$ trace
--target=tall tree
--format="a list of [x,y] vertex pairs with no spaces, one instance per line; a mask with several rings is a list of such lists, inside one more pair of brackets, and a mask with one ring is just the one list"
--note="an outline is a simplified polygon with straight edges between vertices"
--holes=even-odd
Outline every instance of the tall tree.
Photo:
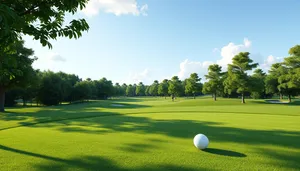
[[150,86],[146,85],[145,88],[145,95],[147,96],[151,96],[150,91]]
[[73,20],[68,23],[70,24],[65,24],[65,14],[75,14],[78,10],[82,10],[85,6],[88,0],[49,0],[45,1],[29,0],[22,0],[20,1],[1,1],[0,6],[0,12],[1,16],[0,25],[0,39],[2,43],[0,49],[0,51],[16,41],[16,40],[20,40],[22,35],[27,35],[32,36],[35,40],[39,40],[42,45],[51,47],[50,40],[58,37],[62,37],[77,38],[81,36],[83,31],[90,29],[87,23],[84,19]]
[[136,95],[139,96],[144,96],[145,94],[145,87],[143,83],[141,82],[137,85],[136,90]]
[[80,81],[82,82],[77,82],[74,86],[74,90],[72,94],[73,94],[73,100],[79,100],[84,101],[82,100],[90,99],[92,97],[92,93],[91,84],[94,84],[90,81]]
[[57,75],[62,79],[61,90],[62,94],[61,95],[60,102],[66,101],[70,101],[70,97],[72,90],[73,86],[79,81],[79,78],[74,75],[69,74],[62,72],[58,72]]
[[132,88],[133,86],[133,96],[136,96],[136,92],[137,84],[133,84]]
[[28,83],[28,80],[34,71],[32,67],[32,63],[37,59],[35,58],[29,58],[34,54],[33,50],[24,47],[24,42],[22,41],[21,41],[14,43],[13,48],[16,52],[8,54],[4,54],[3,53],[4,57],[0,58],[0,112],[4,111],[5,96],[5,92],[9,89],[15,86],[21,85],[23,86]]
[[114,89],[112,81],[108,80],[105,77],[99,80],[100,81],[95,81],[95,85],[97,90],[97,98],[102,99],[107,99],[107,98],[112,96],[114,93]]
[[169,82],[168,92],[172,97],[173,102],[175,97],[175,96],[179,96],[179,95],[181,91],[181,86],[182,88],[181,82],[178,77],[179,76],[173,76],[171,80]]
[[126,94],[127,86],[124,82],[121,87],[122,87],[121,92],[122,96],[126,96]]
[[47,71],[47,72],[40,73],[39,78],[40,76],[41,80],[38,93],[38,100],[43,104],[48,106],[53,105],[58,105],[61,101],[62,93],[63,95],[62,89],[63,79],[57,74],[51,71]]
[[299,94],[300,92],[300,45],[296,45],[289,50],[290,57],[285,58],[284,61],[279,69],[280,73],[281,73],[279,79],[278,77],[279,84],[278,89],[279,87],[279,90],[284,92],[288,97],[289,102],[291,102],[291,96],[294,96]]
[[38,75],[39,71],[37,69],[35,72],[31,72],[31,74],[27,77],[27,81],[22,85],[18,85],[18,87],[20,87],[21,93],[20,97],[22,98],[23,102],[23,106],[26,106],[27,101],[31,101],[32,103],[32,99],[36,97],[38,92],[38,88],[39,82],[40,81]]
[[265,89],[266,93],[271,94],[278,94],[280,97],[281,100],[283,95],[282,92],[278,87],[279,85],[278,79],[281,75],[281,72],[280,72],[282,65],[281,63],[276,63],[272,65],[270,71],[269,69],[269,74],[266,76],[265,81]]
[[168,81],[169,80],[165,79],[159,84],[158,89],[158,94],[165,97],[165,100],[168,95]]
[[122,90],[122,88],[119,83],[115,83],[114,90],[115,88],[115,96],[122,96],[123,95]]
[[203,85],[203,93],[207,94],[208,93],[212,93],[215,101],[217,100],[217,94],[223,90],[223,82],[222,77],[224,74],[222,72],[222,67],[216,64],[214,64],[209,66],[208,71],[209,71],[207,75],[205,75],[205,77],[208,81]]
[[262,69],[256,69],[253,74],[250,78],[251,86],[251,97],[254,98],[265,98],[266,93],[265,90],[265,83],[266,75],[263,71]]
[[129,84],[126,89],[126,94],[127,96],[132,97],[135,95],[134,88],[131,84]]
[[187,79],[185,87],[185,93],[188,94],[192,94],[195,100],[196,94],[197,94],[201,93],[202,89],[202,84],[200,83],[201,77],[200,79],[197,73],[192,73],[188,79]]
[[152,96],[157,96],[158,94],[158,89],[159,83],[156,79],[150,87],[149,92]]
[[248,52],[241,52],[235,56],[232,60],[232,64],[228,64],[228,76],[224,83],[225,87],[225,91],[230,94],[234,91],[241,94],[242,98],[242,103],[245,103],[245,96],[244,98],[245,93],[251,89],[251,84],[247,71],[251,71],[252,69],[257,67],[258,63],[253,63],[253,60],[249,58],[250,53]]

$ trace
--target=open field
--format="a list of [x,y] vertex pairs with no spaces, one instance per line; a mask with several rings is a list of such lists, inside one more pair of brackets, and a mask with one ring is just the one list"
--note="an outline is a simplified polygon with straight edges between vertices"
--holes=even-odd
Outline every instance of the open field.
[[[7,109],[8,113],[0,113],[0,160],[1,170],[107,170],[122,171],[135,170],[140,171],[159,170],[163,171],[170,170],[285,170],[300,170],[300,107],[296,104],[267,104],[262,101],[247,100],[247,104],[242,104],[236,99],[220,99],[214,103],[211,98],[187,99],[179,99],[172,103],[171,99],[155,98],[130,98],[104,101],[96,101],[91,103],[50,107],[13,108]],[[210,141],[209,148],[204,151],[197,150],[193,145],[193,137],[199,133],[206,134]]]

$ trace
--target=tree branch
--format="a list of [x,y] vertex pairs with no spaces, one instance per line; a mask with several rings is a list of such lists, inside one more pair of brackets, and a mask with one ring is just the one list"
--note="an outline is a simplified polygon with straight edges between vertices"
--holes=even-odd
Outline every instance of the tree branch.
[[30,13],[34,11],[36,7],[38,7],[39,4],[37,4],[31,7],[25,11],[19,14],[19,16],[23,16]]

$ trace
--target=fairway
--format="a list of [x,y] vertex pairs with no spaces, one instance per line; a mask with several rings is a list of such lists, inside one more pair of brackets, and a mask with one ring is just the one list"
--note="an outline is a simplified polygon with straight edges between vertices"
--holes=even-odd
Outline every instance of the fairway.
[[[215,102],[210,98],[190,99],[181,98],[172,103],[172,99],[156,98],[133,98],[102,101],[93,101],[88,103],[72,105],[64,105],[52,107],[10,108],[6,113],[0,113],[0,160],[1,170],[40,170],[44,171],[57,170],[80,170],[127,171],[131,170],[142,171],[159,170],[163,171],[170,170],[194,171],[201,170],[300,170],[300,107],[292,104],[268,104],[263,101],[247,100],[245,104],[241,104],[239,99],[219,99]],[[209,139],[210,143],[208,149],[202,151],[195,148],[193,144],[193,137],[199,133],[204,133]]]

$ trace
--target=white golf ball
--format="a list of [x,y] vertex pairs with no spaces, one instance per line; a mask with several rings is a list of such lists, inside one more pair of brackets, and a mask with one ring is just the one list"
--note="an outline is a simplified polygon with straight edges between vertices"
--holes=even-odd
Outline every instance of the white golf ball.
[[203,134],[197,134],[194,138],[193,142],[194,142],[195,147],[201,150],[207,148],[209,143],[209,141],[207,137]]

